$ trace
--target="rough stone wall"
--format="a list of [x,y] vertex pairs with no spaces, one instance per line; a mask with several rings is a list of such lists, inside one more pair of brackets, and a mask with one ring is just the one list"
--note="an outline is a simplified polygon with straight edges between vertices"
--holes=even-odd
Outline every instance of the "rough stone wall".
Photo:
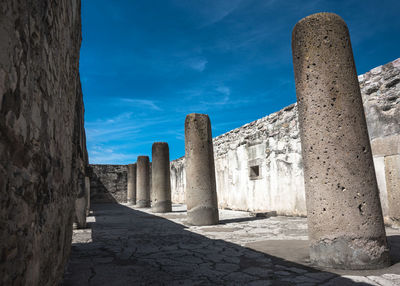
[[281,214],[305,215],[305,203],[301,148],[297,118],[297,105],[291,105],[280,111],[214,138],[216,174],[219,205],[223,208],[241,209],[255,211],[273,210]]
[[61,0],[57,1],[43,0],[1,0],[0,6],[0,179],[0,285],[57,285],[61,278],[71,245],[74,205],[80,177],[84,174],[87,161],[87,156],[83,120],[83,105],[79,74],[79,53],[81,37],[80,0]]
[[400,217],[400,159],[400,58],[385,65],[377,67],[359,77],[360,86],[362,93],[364,106],[373,155],[376,174],[381,197],[381,201],[383,212],[386,218],[399,219]]
[[115,203],[127,203],[127,165],[101,165],[91,164],[89,168],[91,202],[96,203],[114,202]]
[[[233,130],[213,139],[214,145],[218,200],[220,207],[242,210],[259,211],[276,211],[280,214],[297,215],[306,215],[301,146],[297,117],[297,105],[293,104],[282,110]],[[388,182],[394,188],[399,185],[399,169],[394,170],[392,166],[400,166],[400,58],[392,62],[374,69],[359,77],[364,105],[374,158],[375,168],[381,195],[384,215],[388,215],[388,201],[398,202],[398,199],[388,200],[388,195],[396,199],[399,194],[394,192],[388,194],[387,189]],[[184,157],[171,162],[171,181],[173,202],[184,203],[185,199]]]

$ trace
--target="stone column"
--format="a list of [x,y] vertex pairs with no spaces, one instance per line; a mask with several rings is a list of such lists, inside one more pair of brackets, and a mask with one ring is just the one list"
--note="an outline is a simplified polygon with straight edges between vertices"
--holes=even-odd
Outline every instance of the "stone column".
[[136,164],[128,164],[127,184],[127,202],[132,205],[135,205],[136,203]]
[[90,178],[86,176],[85,179],[85,183],[86,199],[86,216],[89,216],[90,212]]
[[186,182],[187,223],[194,225],[207,225],[218,224],[219,220],[216,187],[215,172],[212,137],[211,128],[211,124],[208,115],[192,113],[187,116],[185,122],[185,158]]
[[400,225],[400,155],[392,155],[384,157],[385,169],[386,184],[387,190],[389,208],[389,217],[396,225]]
[[362,101],[350,40],[348,29],[342,18],[335,14],[327,13],[318,13],[305,18],[298,22],[294,28],[292,38],[292,45],[302,147],[310,245],[310,257],[312,262],[320,266],[347,269],[373,269],[385,267],[390,265],[389,255],[373,162]]
[[137,174],[136,181],[137,185],[136,189],[137,193],[137,197],[136,206],[140,208],[146,208],[150,207],[150,193],[149,170],[149,157],[147,156],[138,156],[137,161]]
[[169,151],[168,143],[160,142],[155,142],[152,146],[152,169],[151,173],[152,181],[152,187],[154,195],[154,199],[152,203],[152,208],[153,212],[163,213],[172,211],[171,196],[170,170]]
[[77,228],[85,228],[86,226],[86,211],[87,203],[85,185],[85,181],[83,175],[79,175],[77,187],[78,187],[78,193],[77,197],[75,201],[75,221],[77,225]]

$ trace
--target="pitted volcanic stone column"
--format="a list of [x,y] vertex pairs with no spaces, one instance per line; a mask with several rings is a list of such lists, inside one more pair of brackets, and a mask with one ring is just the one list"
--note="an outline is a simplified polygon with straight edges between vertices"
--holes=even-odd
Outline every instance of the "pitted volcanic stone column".
[[87,200],[86,203],[86,216],[89,216],[90,212],[90,179],[89,177],[85,177],[85,184],[86,200]]
[[145,208],[150,207],[150,197],[149,164],[149,157],[147,156],[138,156],[137,161],[137,172],[136,181],[137,185],[136,189],[137,193],[137,197],[136,206],[140,208]]
[[151,170],[152,178],[152,187],[154,194],[154,200],[152,203],[152,210],[155,212],[163,213],[172,211],[171,196],[170,170],[169,151],[168,143],[161,142],[157,142],[152,145],[152,172]]
[[218,224],[219,219],[216,186],[212,136],[211,131],[211,124],[208,115],[194,113],[187,115],[185,122],[185,158],[186,182],[187,223],[194,225],[207,225]]
[[335,14],[327,13],[318,13],[305,18],[298,22],[293,30],[292,45],[301,137],[310,243],[310,259],[319,266],[349,269],[374,269],[388,266],[390,262],[378,190],[359,85],[353,57],[348,29],[342,18]]
[[127,200],[129,204],[134,205],[136,204],[136,164],[128,164],[127,184]]

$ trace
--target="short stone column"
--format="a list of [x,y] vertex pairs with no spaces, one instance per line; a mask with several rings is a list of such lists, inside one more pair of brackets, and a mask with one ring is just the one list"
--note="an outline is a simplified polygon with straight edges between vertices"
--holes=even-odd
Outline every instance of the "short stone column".
[[347,25],[340,16],[330,13],[318,13],[305,18],[298,22],[294,28],[292,38],[292,46],[302,148],[310,246],[310,257],[312,262],[320,266],[347,269],[374,269],[388,266],[390,262],[377,184],[359,85]]
[[186,183],[187,223],[194,225],[207,225],[218,224],[219,220],[214,161],[212,136],[211,129],[211,124],[208,115],[195,113],[187,115],[185,122],[185,159]]
[[136,190],[137,191],[136,206],[140,208],[145,208],[150,207],[150,193],[149,170],[149,157],[147,156],[138,156],[137,161],[137,172],[136,181],[137,185]]
[[152,211],[160,213],[170,212],[172,211],[171,196],[170,170],[169,151],[168,143],[160,142],[155,142],[152,146],[152,167],[151,176],[152,188],[154,195],[152,203]]
[[79,175],[78,181],[77,185],[78,191],[77,197],[75,201],[75,221],[77,225],[77,228],[85,228],[86,226],[86,216],[87,200],[85,186],[85,181],[83,176]]
[[136,203],[136,164],[128,164],[127,183],[127,200],[128,204],[135,205]]
[[90,178],[86,176],[85,179],[85,184],[86,200],[86,216],[89,216],[90,212]]

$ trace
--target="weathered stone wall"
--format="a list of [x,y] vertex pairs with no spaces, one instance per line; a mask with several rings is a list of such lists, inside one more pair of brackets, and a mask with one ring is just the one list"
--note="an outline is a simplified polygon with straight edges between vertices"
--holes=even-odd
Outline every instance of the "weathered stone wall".
[[[293,104],[280,111],[235,129],[213,139],[218,199],[219,207],[233,209],[253,211],[276,211],[281,214],[300,215],[305,215],[305,201],[300,140],[297,119],[297,107]],[[173,202],[184,202],[185,194],[184,157],[171,162],[171,175],[172,197]]]
[[400,58],[390,63],[375,68],[363,75],[359,76],[360,87],[362,92],[363,101],[371,144],[378,184],[380,191],[382,208],[386,219],[391,218],[396,220],[400,218],[400,205],[399,201],[400,189]]
[[80,0],[39,1],[11,0],[1,0],[0,6],[0,179],[0,285],[57,285],[61,278],[71,245],[74,203],[78,190],[79,178],[85,171],[87,157],[83,119],[83,105],[79,74],[79,53],[81,37]]
[[121,203],[127,203],[127,165],[102,165],[90,164],[89,169],[90,185],[91,201],[94,203],[104,203],[108,202]]
[[[259,211],[276,211],[281,214],[296,215],[306,215],[301,146],[297,117],[297,106],[294,104],[282,110],[233,130],[218,137],[214,138],[214,145],[218,200],[220,207],[242,210]],[[400,170],[391,168],[388,172],[388,166],[400,166],[400,88],[400,58],[383,66],[378,67],[359,77],[360,84],[374,158],[375,168],[381,195],[384,215],[388,217],[388,202],[387,181],[394,187],[399,185],[399,176],[395,176]],[[176,203],[185,201],[185,190],[184,157],[171,162],[171,174],[172,200]],[[399,195],[392,192],[394,198]],[[399,200],[390,200],[394,202]]]

